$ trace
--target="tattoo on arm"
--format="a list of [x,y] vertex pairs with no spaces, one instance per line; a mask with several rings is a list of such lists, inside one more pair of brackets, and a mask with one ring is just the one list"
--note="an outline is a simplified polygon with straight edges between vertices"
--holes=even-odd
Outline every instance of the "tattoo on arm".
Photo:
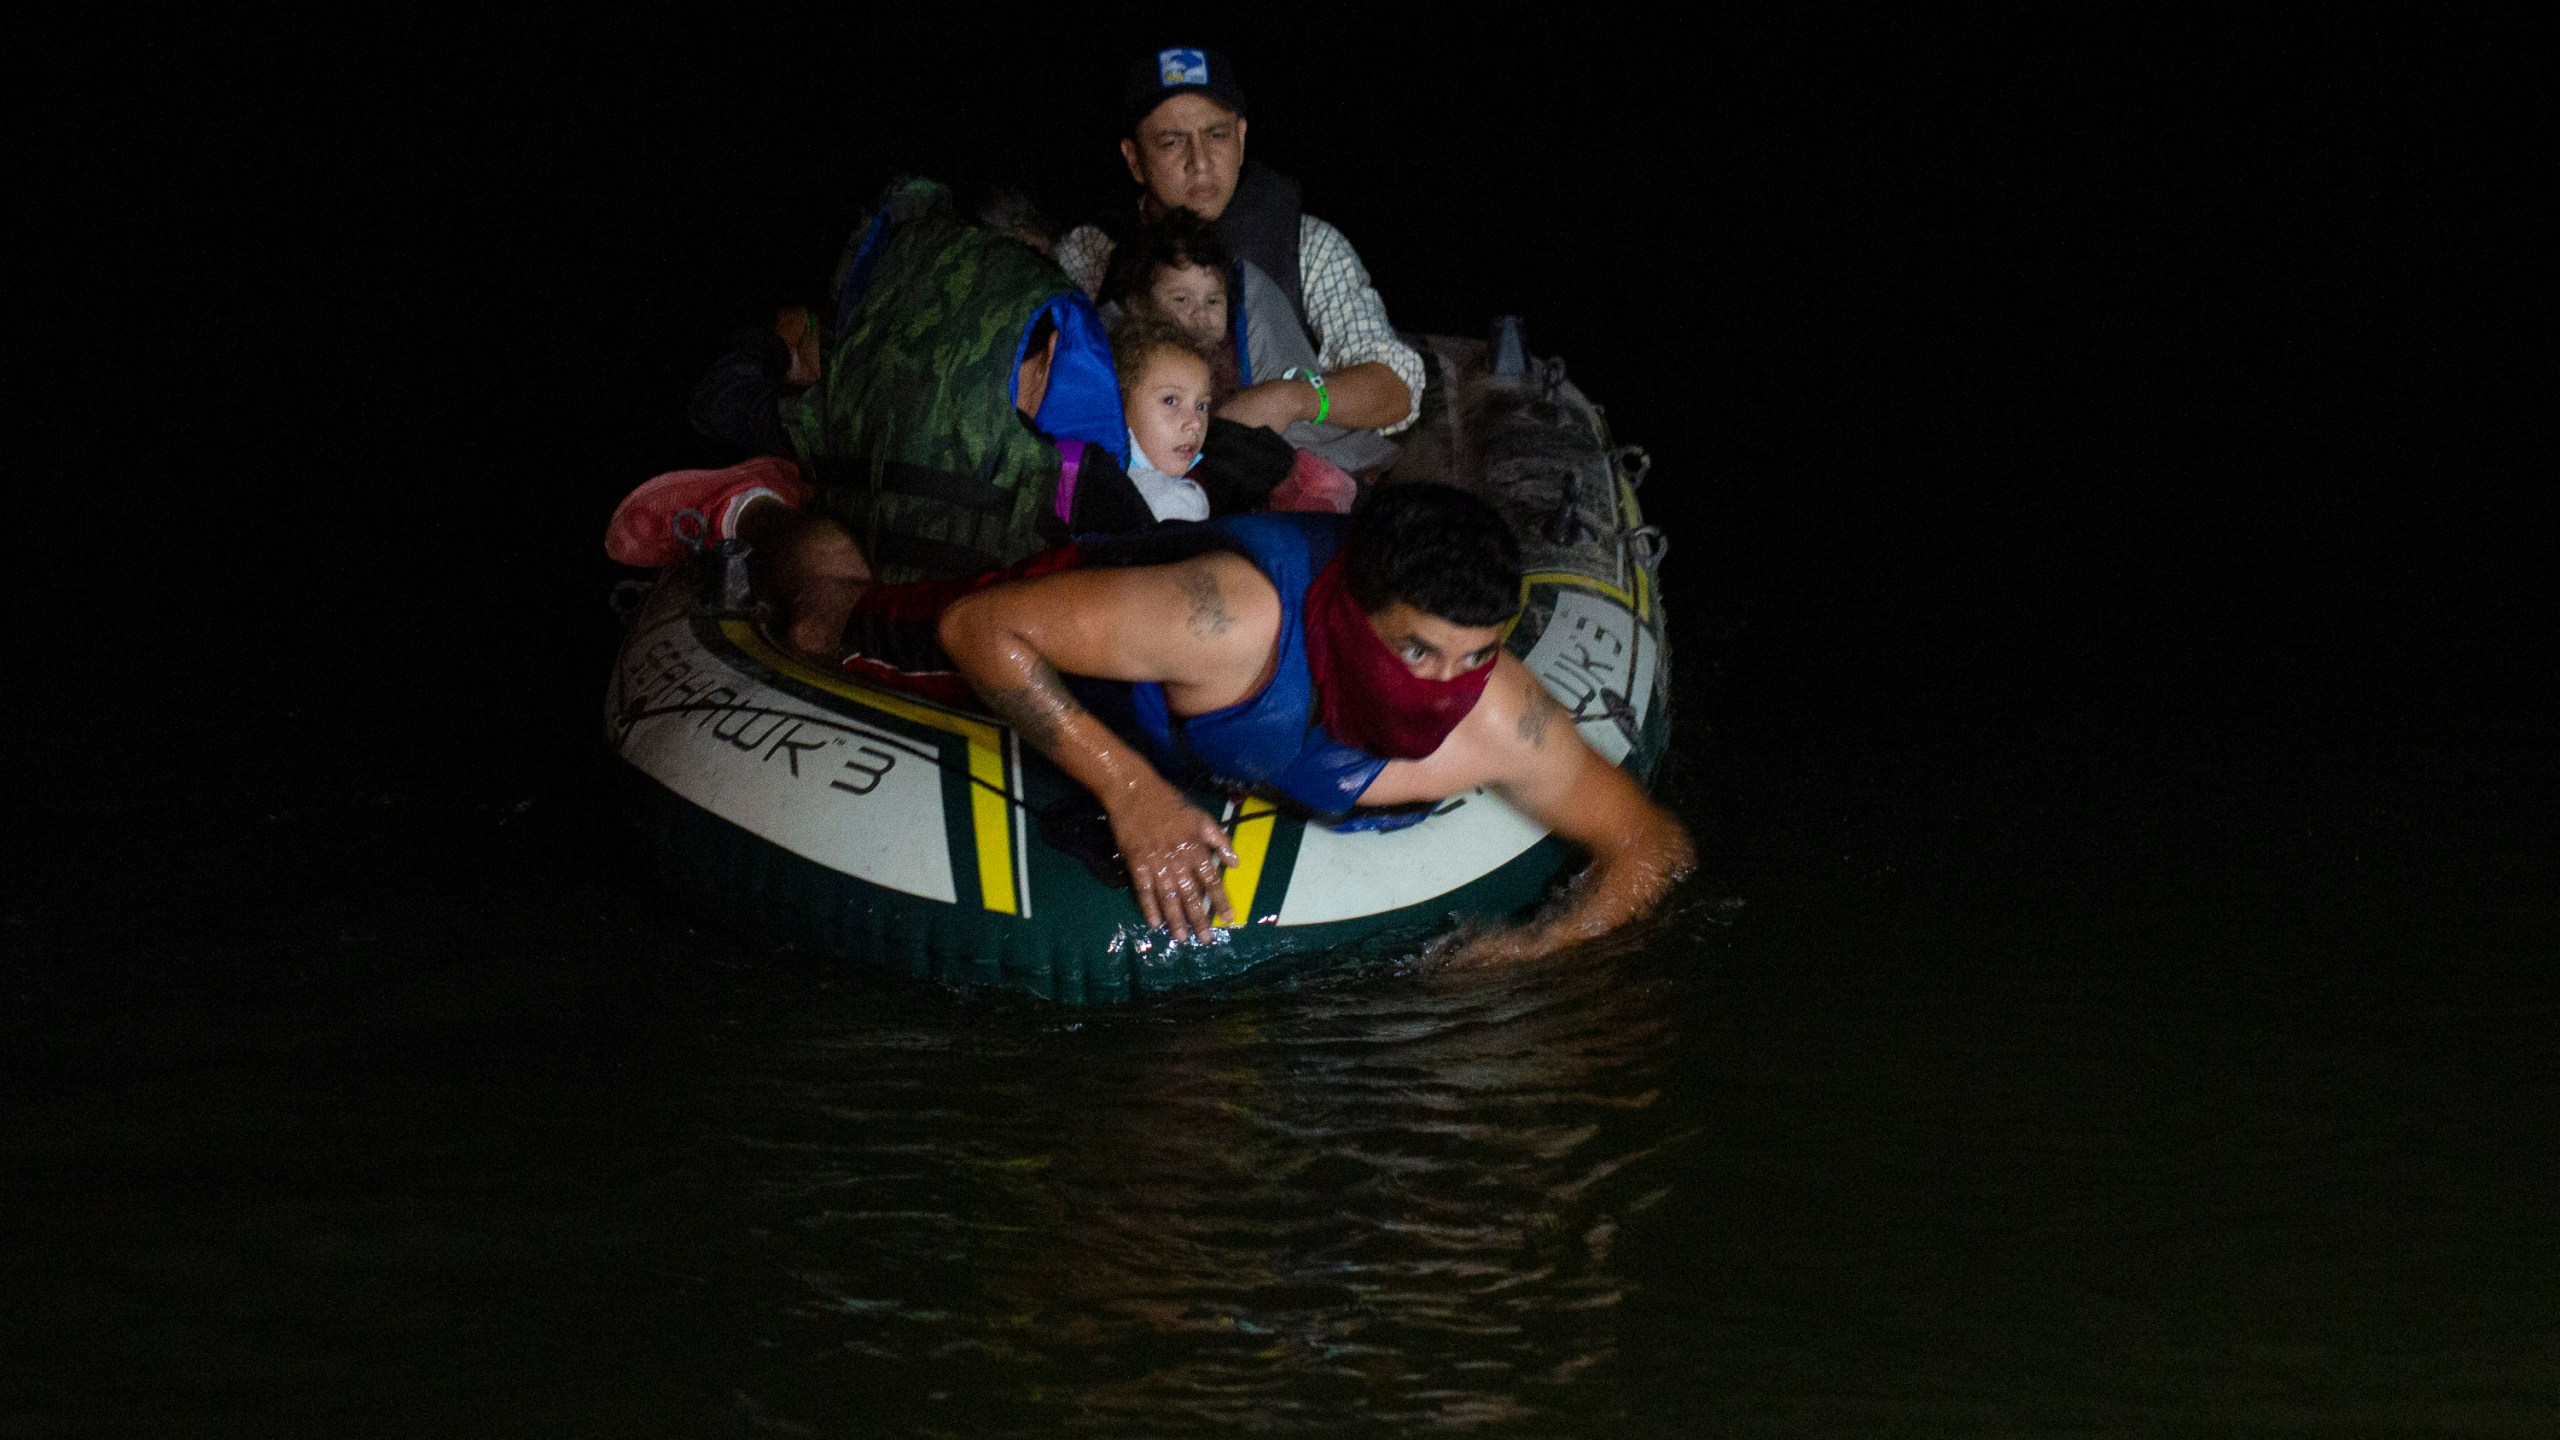
[[1058,672],[1044,661],[1036,661],[1030,684],[983,692],[988,704],[1023,740],[1044,753],[1052,748],[1066,720],[1085,711],[1063,684]]
[[1181,583],[1193,606],[1186,626],[1192,634],[1205,638],[1222,635],[1228,632],[1235,622],[1224,604],[1220,585],[1214,572],[1200,565],[1184,569]]
[[1542,749],[1550,723],[1562,709],[1542,685],[1533,682],[1528,700],[1521,713],[1517,726],[1517,737],[1533,749]]

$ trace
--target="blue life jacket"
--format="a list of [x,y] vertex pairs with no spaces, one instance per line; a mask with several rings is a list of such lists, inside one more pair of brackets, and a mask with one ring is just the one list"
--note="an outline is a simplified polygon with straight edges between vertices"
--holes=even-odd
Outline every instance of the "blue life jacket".
[[[1089,708],[1124,737],[1142,746],[1161,772],[1171,777],[1208,777],[1278,794],[1320,816],[1344,816],[1389,762],[1334,740],[1322,727],[1305,642],[1304,606],[1308,589],[1338,550],[1345,519],[1330,514],[1265,513],[1220,518],[1195,526],[1159,527],[1190,532],[1211,543],[1190,549],[1226,548],[1249,559],[1276,587],[1280,601],[1279,651],[1270,681],[1256,694],[1223,709],[1191,717],[1173,717],[1160,684],[1077,680],[1073,687]],[[1363,817],[1350,828],[1392,828],[1406,816]]]

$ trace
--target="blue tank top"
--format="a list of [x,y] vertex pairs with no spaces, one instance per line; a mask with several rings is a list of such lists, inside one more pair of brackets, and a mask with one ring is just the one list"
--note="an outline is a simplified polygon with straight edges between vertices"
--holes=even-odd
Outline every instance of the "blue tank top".
[[1199,527],[1253,563],[1275,585],[1280,601],[1279,651],[1269,683],[1256,694],[1225,708],[1193,717],[1172,716],[1160,684],[1078,681],[1075,687],[1090,708],[1126,738],[1141,745],[1167,776],[1208,775],[1225,782],[1276,792],[1312,812],[1330,816],[1348,813],[1388,762],[1330,738],[1317,718],[1317,699],[1306,652],[1303,610],[1308,589],[1339,548],[1344,519],[1325,514],[1255,514],[1214,519]]

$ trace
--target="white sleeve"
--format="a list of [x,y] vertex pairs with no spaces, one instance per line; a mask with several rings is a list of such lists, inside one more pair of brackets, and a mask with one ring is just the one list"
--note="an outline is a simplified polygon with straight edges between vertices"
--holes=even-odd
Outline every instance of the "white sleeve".
[[1411,397],[1408,412],[1402,419],[1379,430],[1391,434],[1410,426],[1418,415],[1424,384],[1424,368],[1420,355],[1398,337],[1355,250],[1337,228],[1314,217],[1301,215],[1300,280],[1308,320],[1318,342],[1318,365],[1328,371],[1366,362],[1385,363],[1404,383]]

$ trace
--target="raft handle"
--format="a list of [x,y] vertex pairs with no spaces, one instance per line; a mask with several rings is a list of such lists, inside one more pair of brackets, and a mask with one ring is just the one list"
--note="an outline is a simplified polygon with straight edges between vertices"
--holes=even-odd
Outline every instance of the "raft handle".
[[1495,318],[1489,343],[1491,353],[1490,374],[1493,379],[1518,381],[1526,378],[1528,359],[1521,318],[1517,315],[1503,315]]
[[1652,463],[1648,451],[1638,444],[1619,447],[1612,455],[1612,465],[1631,489],[1641,489]]
[[1658,525],[1647,524],[1625,532],[1622,541],[1630,555],[1649,573],[1658,574],[1659,566],[1670,549],[1670,538]]
[[1566,376],[1566,364],[1561,356],[1551,356],[1544,361],[1542,380],[1544,388],[1544,399],[1551,403],[1558,401]]
[[1564,471],[1556,508],[1546,524],[1546,537],[1559,547],[1577,545],[1594,533],[1593,528],[1582,516],[1583,494],[1579,467],[1571,467]]
[[636,579],[623,579],[615,584],[608,593],[607,604],[617,621],[626,627],[634,623],[652,590],[652,582]]
[[722,615],[743,615],[753,610],[754,602],[748,560],[753,548],[744,540],[732,538],[719,541],[709,547],[710,572],[706,577],[704,604],[706,609]]

